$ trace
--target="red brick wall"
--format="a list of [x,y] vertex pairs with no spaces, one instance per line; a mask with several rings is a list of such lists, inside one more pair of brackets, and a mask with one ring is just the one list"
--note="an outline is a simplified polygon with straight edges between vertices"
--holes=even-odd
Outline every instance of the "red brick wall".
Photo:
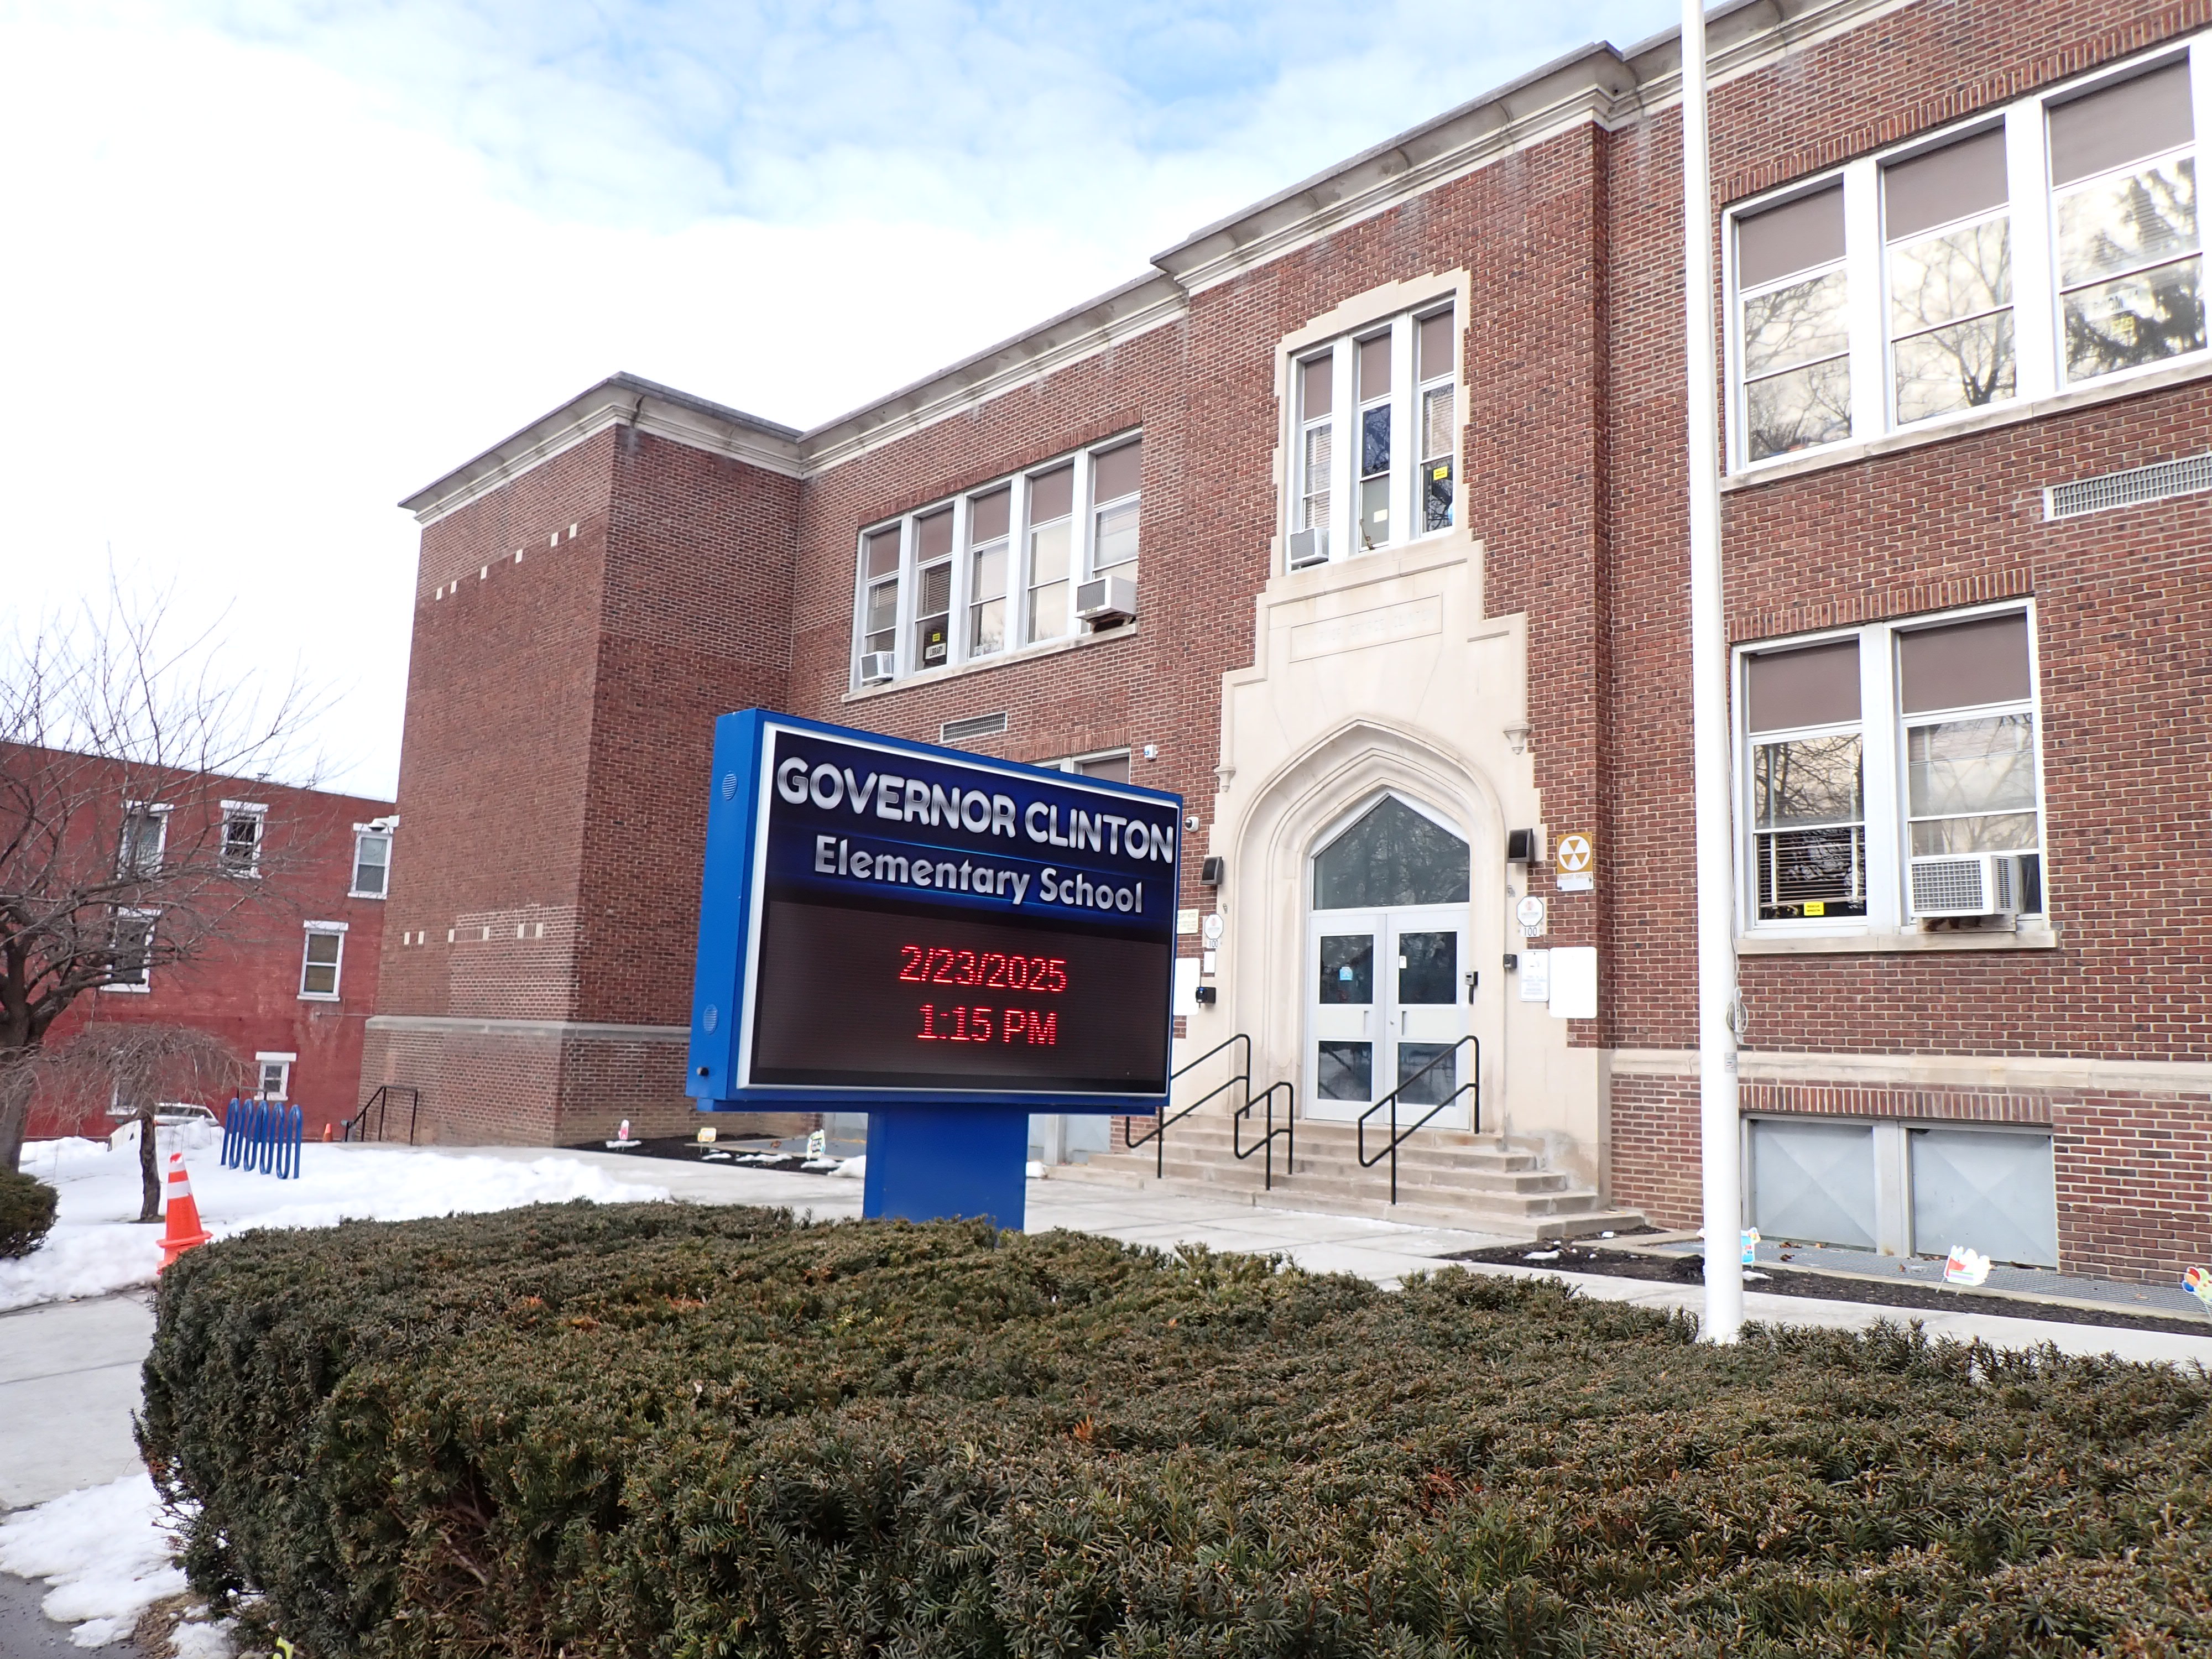
[[2172,1285],[2188,1267],[2212,1261],[2212,1104],[2204,1098],[2160,1097],[2137,1094],[2087,1093],[2056,1097],[2053,1105],[2061,1262],[2070,1270]]
[[[227,783],[196,781],[175,793],[152,791],[152,799],[185,799],[216,813],[222,796],[267,805],[260,871],[249,901],[194,960],[152,970],[147,992],[112,991],[85,994],[48,1030],[46,1047],[58,1054],[91,1021],[185,1026],[210,1033],[243,1066],[250,1091],[257,1052],[294,1053],[289,1088],[311,1138],[352,1115],[361,1065],[364,1022],[376,1006],[386,901],[349,897],[356,841],[352,825],[392,813],[390,802],[240,780]],[[337,1001],[302,1000],[299,995],[304,948],[304,921],[346,922]],[[105,1136],[114,1126],[103,1104],[48,1097],[34,1103],[28,1127],[31,1138],[70,1133]],[[201,831],[191,824],[172,822],[169,846],[195,843]],[[221,1109],[222,1099],[200,1102]]]
[[[483,988],[483,975],[455,957],[460,918],[489,919],[530,906],[572,917],[576,905],[591,755],[593,677],[614,437],[600,434],[423,530],[398,788],[405,843],[395,849],[390,945],[379,1012],[407,1015],[447,1015],[459,983],[470,1013],[527,1006],[566,1009],[574,978],[566,963],[537,963],[528,985],[493,993]],[[400,945],[397,933],[422,933],[425,944]]]
[[[427,943],[392,945],[383,1015],[657,1027],[685,1026],[704,823],[704,777],[716,714],[784,699],[795,481],[622,426],[602,433],[425,528],[399,793],[410,851],[394,867],[395,923]],[[483,1031],[371,1031],[360,1091],[389,1081],[422,1089],[424,1139],[549,1144],[605,1135],[625,1115],[641,1133],[682,1133],[692,1126],[680,1040],[568,1036],[494,1025]]]
[[1640,1210],[1653,1224],[1668,1229],[1695,1228],[1702,1224],[1698,1104],[1696,1078],[1615,1074],[1610,1085],[1611,1200],[1617,1206]]
[[790,655],[791,562],[798,483],[735,461],[622,428],[614,452],[613,522],[597,651],[592,759],[581,864],[580,958],[574,1018],[688,1027],[714,722],[720,714],[750,706],[784,707]]

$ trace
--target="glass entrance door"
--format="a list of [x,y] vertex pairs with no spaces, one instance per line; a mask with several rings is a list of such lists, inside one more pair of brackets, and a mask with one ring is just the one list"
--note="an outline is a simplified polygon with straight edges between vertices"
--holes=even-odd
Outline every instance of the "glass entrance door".
[[[1394,796],[1385,796],[1338,834],[1316,855],[1307,962],[1308,1115],[1346,1122],[1417,1076],[1401,1096],[1401,1125],[1449,1096],[1471,1075],[1468,1055],[1433,1066],[1468,1030],[1468,847],[1433,818]],[[1468,1127],[1464,1098],[1435,1120],[1435,1127]]]
[[[1421,1109],[1445,1099],[1467,1075],[1467,1056],[1440,1064],[1467,1030],[1465,908],[1423,908],[1377,912],[1316,912],[1310,966],[1310,1022],[1313,1034],[1311,1116],[1347,1121],[1402,1085],[1401,1124],[1419,1118]],[[1463,1101],[1436,1119],[1436,1127],[1467,1127]]]

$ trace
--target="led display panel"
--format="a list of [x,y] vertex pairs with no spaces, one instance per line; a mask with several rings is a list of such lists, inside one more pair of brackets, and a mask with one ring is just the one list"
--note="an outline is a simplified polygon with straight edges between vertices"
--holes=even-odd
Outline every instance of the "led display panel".
[[1152,1112],[1166,1095],[1182,802],[1173,795],[754,711],[719,721],[692,1023],[690,1091],[701,1101],[757,1109],[771,1102],[975,1100],[1067,1111]]

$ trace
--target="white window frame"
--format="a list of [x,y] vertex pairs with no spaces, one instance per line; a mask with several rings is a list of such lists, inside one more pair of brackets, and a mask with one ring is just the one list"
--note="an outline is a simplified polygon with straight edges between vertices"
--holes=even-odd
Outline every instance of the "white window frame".
[[[1073,458],[1054,460],[1028,469],[1022,476],[1019,561],[1022,580],[1018,615],[1012,619],[1015,642],[1006,654],[1033,646],[1054,646],[1081,636],[1074,617],[1075,592],[1087,566],[1088,452],[1080,452]],[[1032,639],[1030,629],[1030,594],[1033,579],[1031,534],[1036,527],[1030,512],[1035,482],[1066,466],[1071,473],[1068,518],[1070,542],[1062,632]]]
[[143,977],[136,982],[104,981],[98,988],[103,992],[131,994],[146,994],[151,992],[151,959],[160,914],[159,908],[118,906],[111,913],[111,941],[113,937],[113,923],[126,916],[144,919],[149,922],[146,939],[147,959],[143,966]]
[[[124,819],[116,856],[118,875],[121,879],[157,879],[165,866],[167,834],[173,805],[168,803],[126,799],[124,804]],[[152,868],[149,870],[136,866],[130,858],[129,838],[132,823],[142,817],[152,819],[159,827]]]
[[[394,836],[392,827],[373,821],[354,825],[356,842],[348,896],[381,901],[388,897],[391,880],[391,860]],[[359,888],[358,878],[362,866],[361,851],[363,845],[371,840],[381,842],[384,850],[384,886],[381,890],[372,891]]]
[[[304,923],[301,964],[298,995],[298,1000],[331,1002],[340,1000],[342,996],[344,939],[349,926],[344,921],[311,921]],[[331,965],[333,969],[332,988],[327,992],[313,992],[306,988],[307,972],[311,964],[308,957],[309,941],[317,936],[338,938],[337,960]]]
[[[1141,569],[1143,561],[1141,471],[1139,489],[1103,501],[1095,498],[1096,471],[1098,462],[1127,445],[1111,442],[1091,447],[1080,465],[1080,489],[1085,496],[1085,526],[1082,540],[1083,560],[1072,579],[1072,585],[1079,585],[1103,574],[1122,571],[1132,563]],[[1138,503],[1139,522],[1138,553],[1134,558],[1102,568],[1096,563],[1098,549],[1098,515],[1104,507],[1133,500]]]
[[[1290,407],[1288,464],[1289,490],[1286,506],[1285,536],[1312,528],[1320,532],[1326,548],[1323,560],[1310,561],[1296,568],[1324,562],[1333,555],[1339,539],[1334,528],[1337,484],[1335,459],[1342,440],[1335,400],[1336,377],[1342,373],[1336,343],[1323,349],[1297,354],[1291,358],[1286,400]],[[1316,492],[1307,461],[1310,434],[1326,427],[1331,438],[1328,474],[1319,486],[1328,492],[1329,509],[1318,522],[1309,526],[1305,521],[1307,501]],[[1330,408],[1324,415],[1309,418],[1304,412],[1304,375],[1308,368],[1327,358],[1330,364],[1332,396]]]
[[[1467,408],[1464,337],[1467,325],[1457,294],[1449,290],[1393,313],[1363,324],[1328,341],[1306,343],[1285,352],[1282,399],[1284,483],[1279,515],[1285,568],[1312,569],[1375,553],[1390,552],[1462,529],[1466,513],[1465,453]],[[1454,324],[1451,377],[1454,489],[1452,522],[1441,529],[1401,535],[1395,529],[1417,523],[1421,500],[1419,409],[1423,385],[1435,386],[1443,377],[1417,385],[1419,325],[1443,312],[1451,314]],[[1393,535],[1370,550],[1358,544],[1362,440],[1356,368],[1359,344],[1386,332],[1390,336],[1392,451],[1389,501]],[[1327,559],[1296,567],[1288,565],[1288,538],[1300,528],[1308,483],[1304,462],[1304,434],[1322,421],[1304,416],[1302,367],[1325,356],[1332,358],[1330,490]]]
[[[224,876],[240,879],[258,878],[260,861],[264,847],[269,809],[267,804],[228,799],[220,802],[222,826],[217,852],[218,868]],[[229,828],[233,821],[253,820],[257,826],[251,861],[235,868],[228,863]]]
[[[2026,701],[1975,706],[1971,714],[2027,712],[2033,721],[2038,860],[2042,906],[2030,916],[2046,922],[2051,912],[2049,829],[2037,602],[2029,598],[1738,644],[1731,665],[1731,730],[1734,742],[1737,932],[1742,939],[1841,938],[1905,934],[1918,927],[1908,899],[1909,819],[1905,732],[1908,722],[1926,723],[1948,711],[1903,712],[1899,681],[1898,636],[1993,616],[2022,615],[2027,618],[2031,690]],[[1796,729],[1753,733],[1748,730],[1747,659],[1757,655],[1856,638],[1859,651],[1861,762],[1867,896],[1866,915],[1764,921],[1758,917],[1755,779],[1750,755],[1753,744],[1798,736]]]
[[297,1059],[296,1052],[265,1051],[255,1054],[257,1094],[267,1093],[265,1087],[266,1068],[273,1064],[280,1067],[280,1086],[272,1097],[289,1102],[289,1073]]
[[[2161,46],[2002,106],[1986,108],[1892,148],[1728,205],[1723,220],[1723,361],[1728,466],[1731,475],[1751,474],[1820,454],[1849,453],[1851,447],[1894,433],[1935,433],[1997,410],[2025,409],[2066,392],[2113,386],[2184,366],[2212,366],[2212,327],[2206,348],[2069,383],[2063,375],[2063,320],[2057,268],[2056,200],[2051,184],[2048,112],[2054,106],[2184,58],[2190,64],[2199,191],[2212,123],[2212,30]],[[2012,398],[1899,423],[1894,417],[1894,366],[1888,327],[1889,267],[1882,213],[1882,169],[2001,125],[2005,133],[2016,387]],[[1844,191],[1851,434],[1826,444],[1752,460],[1747,447],[1736,226],[1739,221],[1841,181]],[[2204,271],[2212,278],[2212,248],[2206,248]],[[2212,279],[2202,288],[2212,313]],[[2200,206],[2200,242],[2209,215]]]
[[[1076,589],[1095,574],[1095,504],[1091,499],[1095,459],[1144,437],[1142,428],[1131,428],[919,506],[892,519],[874,520],[861,528],[855,537],[849,687],[851,693],[889,689],[882,684],[863,684],[859,661],[865,653],[867,582],[866,560],[869,537],[896,526],[899,532],[898,605],[894,652],[894,684],[917,677],[936,677],[975,665],[996,665],[1032,650],[1062,647],[1113,629],[1085,631],[1075,616]],[[1039,641],[1030,638],[1027,627],[1030,581],[1030,482],[1063,465],[1073,468],[1066,632]],[[1006,642],[998,651],[980,657],[972,651],[970,501],[1002,488],[1010,489]],[[927,669],[914,660],[912,636],[918,617],[919,570],[917,521],[949,507],[953,514],[951,641],[945,664]]]

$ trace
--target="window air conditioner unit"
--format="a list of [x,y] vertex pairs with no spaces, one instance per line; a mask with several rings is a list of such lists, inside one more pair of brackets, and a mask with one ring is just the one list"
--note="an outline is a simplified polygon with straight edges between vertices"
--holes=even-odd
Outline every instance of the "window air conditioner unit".
[[2016,909],[2019,884],[2018,859],[2016,854],[1978,854],[1913,857],[1909,866],[1913,913],[1920,919],[1990,916],[2012,912]]
[[1287,543],[1287,564],[1289,568],[1296,569],[1326,562],[1328,556],[1328,529],[1325,526],[1316,526],[1291,532]]
[[1098,627],[1135,617],[1137,614],[1136,582],[1128,577],[1108,575],[1079,584],[1077,591],[1077,617]]
[[896,677],[895,653],[889,652],[866,653],[860,657],[860,678],[862,684],[880,684],[892,679]]

